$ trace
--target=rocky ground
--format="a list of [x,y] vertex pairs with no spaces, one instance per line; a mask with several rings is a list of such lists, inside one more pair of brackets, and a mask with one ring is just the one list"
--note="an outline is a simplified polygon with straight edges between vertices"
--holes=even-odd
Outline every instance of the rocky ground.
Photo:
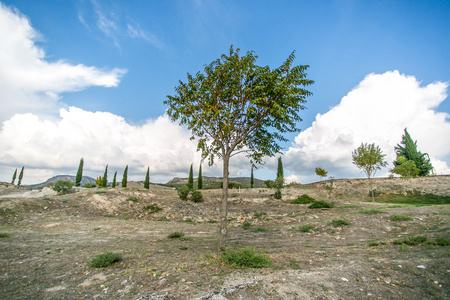
[[[153,185],[147,191],[139,183],[130,183],[129,188],[81,189],[69,195],[56,196],[50,190],[34,191],[14,188],[6,184],[0,185],[0,292],[2,299],[421,299],[448,299],[450,295],[450,281],[449,248],[430,244],[403,247],[392,242],[410,236],[424,236],[433,241],[440,237],[450,237],[450,207],[446,205],[418,206],[372,202],[368,195],[368,180],[335,180],[306,185],[294,186],[284,189],[282,201],[273,198],[274,191],[262,188],[254,189],[230,190],[229,235],[227,248],[241,249],[250,246],[268,255],[273,262],[271,267],[259,269],[234,269],[224,263],[217,255],[219,189],[202,191],[205,201],[201,203],[181,201],[174,189]],[[412,182],[413,188],[420,192],[450,196],[450,176],[439,176],[416,179]],[[396,179],[378,179],[373,182],[380,198],[390,193],[402,193],[411,187],[411,183]],[[87,264],[93,257],[108,251],[122,253],[123,260],[105,268],[93,268]],[[319,200],[326,200],[336,205],[330,209],[308,209],[306,204],[289,204],[303,193]],[[169,239],[168,235],[174,232],[184,232],[184,239]],[[393,215],[410,216],[410,221],[391,221]],[[337,220],[349,221],[350,225],[334,226],[331,222]],[[310,232],[303,232],[298,228],[305,225],[315,226]],[[252,224],[249,229],[242,229],[244,221]],[[149,206],[163,209],[153,213]]]

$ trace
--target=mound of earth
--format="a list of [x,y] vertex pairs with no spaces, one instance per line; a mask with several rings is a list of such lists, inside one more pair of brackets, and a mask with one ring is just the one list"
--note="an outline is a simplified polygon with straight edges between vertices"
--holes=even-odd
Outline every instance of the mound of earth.
[[[221,195],[221,190],[203,190],[204,202],[181,201],[173,188],[152,185],[148,191],[140,183],[130,183],[127,188],[77,189],[75,193],[59,196],[40,191],[13,188],[6,185],[0,186],[0,292],[3,299],[280,299],[442,299],[449,298],[450,284],[449,248],[435,242],[448,239],[450,234],[448,205],[418,206],[370,202],[368,180],[334,180],[284,188],[282,200],[273,199],[274,191],[265,188],[230,190],[229,207],[229,234],[227,247],[237,249],[252,247],[269,256],[273,263],[271,267],[259,269],[234,269],[218,258],[217,248],[218,230],[218,205]],[[450,196],[450,176],[418,178],[409,183],[396,179],[378,179],[373,182],[378,195],[403,194],[413,186],[416,193]],[[98,269],[89,266],[89,261],[97,255],[106,252],[120,253],[124,259],[105,268]],[[324,200],[334,203],[334,209],[308,209],[308,204],[290,204],[303,193],[317,200]],[[422,236],[429,241],[414,245],[401,244],[411,236]],[[184,236],[178,239],[167,238],[173,232],[182,232]],[[395,221],[394,216],[402,216],[406,221]],[[252,224],[247,230],[241,225],[245,222]]]

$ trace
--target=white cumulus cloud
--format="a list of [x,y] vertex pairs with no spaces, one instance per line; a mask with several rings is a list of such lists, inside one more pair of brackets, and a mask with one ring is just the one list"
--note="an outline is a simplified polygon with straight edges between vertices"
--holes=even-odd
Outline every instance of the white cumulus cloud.
[[339,178],[364,176],[352,163],[351,152],[362,143],[375,143],[380,146],[385,154],[389,167],[381,171],[378,175],[387,175],[389,168],[392,168],[392,162],[395,158],[394,148],[400,141],[405,127],[418,145],[418,149],[423,153],[428,153],[437,174],[450,174],[450,169],[445,159],[450,153],[450,130],[449,113],[439,112],[435,109],[447,98],[448,83],[437,82],[424,86],[413,76],[407,76],[396,71],[391,71],[383,74],[368,74],[361,83],[345,96],[338,105],[323,115],[318,114],[311,127],[300,133],[293,144],[285,154],[285,166],[302,181],[309,181],[317,180],[314,176],[314,168],[320,165],[328,171],[328,175]]
[[82,90],[92,86],[116,87],[126,70],[117,68],[110,70],[104,70],[80,64],[72,65],[62,60],[54,62],[47,62],[45,51],[35,43],[40,39],[39,33],[32,27],[29,20],[14,8],[10,8],[0,3],[0,84],[2,108],[0,112],[0,123],[8,119],[16,113],[34,112],[44,114],[50,114],[58,111],[58,107],[65,106],[58,101],[61,93]]

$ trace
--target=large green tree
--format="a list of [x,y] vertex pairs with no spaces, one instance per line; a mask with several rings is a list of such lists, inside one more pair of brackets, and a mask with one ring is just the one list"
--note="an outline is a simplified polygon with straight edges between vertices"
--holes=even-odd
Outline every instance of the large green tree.
[[373,178],[377,170],[379,170],[387,165],[386,161],[383,159],[386,155],[382,152],[381,148],[374,143],[370,144],[365,143],[360,145],[359,147],[352,152],[352,156],[353,162],[357,167],[363,170],[366,174],[369,180],[370,188],[372,196],[372,201],[374,201],[374,193],[371,179]]
[[116,170],[113,177],[112,186],[112,188],[115,188],[116,184],[116,180],[117,172]]
[[191,164],[189,174],[188,182],[187,186],[188,186],[190,190],[193,190],[194,186],[194,182],[193,169],[193,164]]
[[201,190],[203,186],[202,170],[202,166],[201,163],[199,167],[198,182],[198,189]]
[[283,188],[284,184],[284,172],[283,168],[282,159],[280,156],[278,159],[277,172],[277,176],[275,182],[276,191],[274,197],[277,199],[281,199],[282,197],[281,189]]
[[103,187],[107,187],[107,181],[108,183],[107,178],[108,166],[107,164],[104,172],[104,176],[102,178],[102,182],[101,186]]
[[257,56],[251,51],[241,57],[239,48],[235,50],[231,46],[228,54],[223,54],[220,58],[205,66],[204,71],[192,75],[188,73],[186,82],[179,81],[179,85],[175,87],[175,94],[163,102],[169,106],[167,113],[172,120],[178,120],[181,125],[186,125],[191,130],[193,139],[197,138],[197,147],[201,152],[203,158],[207,158],[210,165],[214,163],[215,156],[223,160],[223,186],[222,199],[220,205],[220,234],[219,247],[225,246],[227,234],[228,196],[228,182],[230,158],[240,153],[245,153],[252,163],[262,163],[264,156],[273,156],[281,150],[279,143],[288,140],[282,135],[287,132],[298,132],[297,124],[301,120],[299,112],[305,108],[306,97],[312,94],[303,87],[311,85],[313,81],[306,78],[307,65],[292,66],[295,57],[293,52],[280,67],[272,70],[269,66],[256,66]]
[[144,186],[145,189],[149,189],[150,180],[149,173],[149,168],[148,166],[147,172],[145,177]]
[[128,168],[128,164],[124,170],[124,171],[122,179],[122,186],[123,188],[127,187],[127,178]]
[[404,157],[400,155],[397,159],[397,163],[401,163],[395,167],[394,168],[391,172],[397,174],[401,176],[406,180],[408,180],[409,179],[411,187],[411,193],[415,192],[414,191],[413,189],[412,178],[418,177],[417,176],[419,175],[420,171],[416,166],[416,165],[413,160],[408,160]]
[[431,165],[430,159],[427,153],[422,154],[421,152],[417,150],[417,141],[413,141],[411,137],[406,128],[405,127],[401,143],[395,147],[395,151],[397,155],[397,159],[394,162],[394,168],[403,164],[399,161],[399,157],[405,157],[406,161],[410,160],[414,162],[416,166],[419,170],[418,176],[425,176],[429,175],[433,168],[432,163]]
[[326,177],[328,173],[326,170],[321,167],[316,167],[315,170],[315,174],[321,177],[322,178]]
[[19,188],[22,182],[24,170],[24,168],[23,166],[19,174],[18,181],[18,186]]
[[84,160],[85,159],[81,158],[80,161],[77,173],[76,175],[75,186],[80,186],[82,179],[82,174],[83,170]]
[[17,170],[16,168],[12,178],[11,184],[14,185],[16,178],[17,174]]

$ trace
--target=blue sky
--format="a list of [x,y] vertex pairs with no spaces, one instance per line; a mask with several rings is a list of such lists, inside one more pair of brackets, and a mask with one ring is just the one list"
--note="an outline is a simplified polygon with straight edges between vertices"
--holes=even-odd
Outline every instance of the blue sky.
[[[39,87],[29,92],[35,81],[29,80],[10,92],[8,73],[0,78],[0,88],[4,87],[11,96],[1,99],[11,107],[1,114],[3,143],[0,147],[1,181],[9,181],[15,168],[25,165],[29,172],[28,183],[35,183],[62,172],[76,172],[79,156],[96,163],[86,164],[86,175],[100,176],[105,164],[111,164],[121,173],[127,161],[118,157],[126,153],[136,155],[129,159],[135,170],[136,181],[146,169],[146,165],[154,166],[154,181],[162,182],[174,176],[183,176],[183,170],[198,159],[189,142],[182,142],[187,133],[171,126],[164,118],[166,95],[172,95],[178,80],[184,80],[187,73],[195,73],[227,51],[232,44],[243,52],[253,50],[259,56],[258,63],[276,68],[295,50],[297,64],[309,64],[308,77],[316,82],[309,88],[313,93],[301,115],[304,121],[299,124],[305,135],[290,134],[288,143],[284,144],[287,173],[294,181],[307,182],[315,180],[314,166],[322,165],[335,177],[364,177],[348,160],[352,150],[362,142],[378,142],[392,162],[394,145],[400,141],[404,128],[408,127],[413,138],[418,140],[419,150],[429,153],[436,161],[437,173],[449,173],[450,151],[435,148],[448,146],[450,104],[446,97],[450,80],[450,1],[153,1],[107,1],[99,0],[45,1],[1,1],[3,12],[9,11],[13,23],[15,19],[30,23],[24,33],[24,52],[39,49],[45,55],[36,58],[50,69],[55,65],[61,66],[60,78],[51,78]],[[96,153],[73,146],[70,157],[63,152],[69,149],[54,147],[50,150],[38,136],[50,141],[64,131],[78,137],[78,143],[108,147],[108,140],[100,142],[97,133],[71,132],[62,120],[68,120],[86,123],[95,118],[97,127],[107,126],[116,135],[128,133],[136,144],[145,139],[145,143],[135,146],[143,151],[129,150],[132,145],[111,145],[115,150],[108,153],[110,161]],[[40,161],[16,149],[37,144],[33,148],[57,158],[52,163]],[[369,115],[362,120],[374,118],[371,124],[341,124],[337,133],[333,127],[339,120],[352,118],[354,114]],[[260,169],[260,177],[270,178],[276,160],[268,159],[266,166]],[[24,65],[28,60],[20,57],[21,49],[3,54],[4,59],[15,56],[11,61]],[[243,161],[238,158],[230,176],[248,175],[248,171],[239,168]],[[420,122],[411,117],[418,114],[413,111],[403,112],[406,106],[415,106],[418,111],[426,112]],[[421,95],[416,101],[389,99],[396,93],[400,95]],[[153,157],[141,153],[152,146],[165,155]],[[206,175],[220,175],[221,166],[206,170]],[[145,129],[158,131],[159,135],[142,138]],[[16,135],[30,135],[21,142],[7,140]],[[183,163],[162,163],[162,159],[177,160],[177,151]],[[379,104],[367,112],[367,99]],[[40,80],[48,80],[44,71],[36,71]],[[382,112],[393,110],[404,116],[386,115]],[[336,134],[343,137],[325,142],[326,138]],[[381,96],[388,99],[378,99],[371,96],[382,90]],[[317,157],[317,149],[331,148]],[[127,143],[126,138],[117,137],[117,143]],[[350,96],[352,90],[365,97]],[[42,125],[47,129],[29,133]],[[433,145],[433,140],[443,140],[442,144]],[[83,66],[83,72],[73,75],[80,70],[75,66]],[[33,130],[26,130],[27,119]],[[356,131],[366,127],[365,135]],[[164,134],[174,137],[166,142]],[[118,122],[124,126],[112,130]],[[66,119],[59,110],[66,109]],[[175,139],[178,148],[170,146]],[[12,43],[4,37],[4,45]],[[360,103],[360,111],[352,110]],[[111,113],[95,116],[95,112]],[[32,38],[25,32],[35,32]],[[9,30],[5,24],[0,30]],[[345,147],[338,143],[346,140]],[[387,174],[387,168],[379,174]]]

